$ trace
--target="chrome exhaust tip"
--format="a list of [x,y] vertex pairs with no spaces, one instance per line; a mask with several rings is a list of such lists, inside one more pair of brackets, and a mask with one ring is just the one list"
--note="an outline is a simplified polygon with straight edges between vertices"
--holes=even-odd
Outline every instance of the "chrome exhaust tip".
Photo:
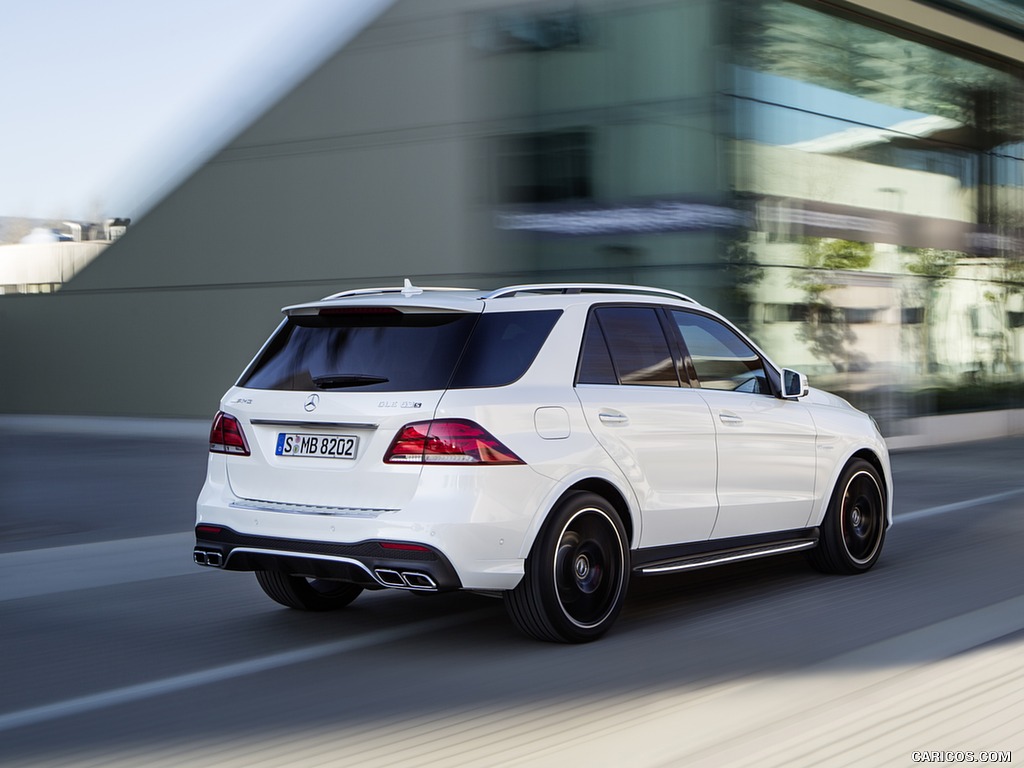
[[437,590],[437,583],[428,575],[417,572],[400,572],[390,569],[375,569],[374,574],[381,583],[389,587],[416,590]]
[[396,571],[388,569],[375,569],[374,574],[380,582],[386,586],[395,587],[404,587],[405,583],[401,575]]
[[425,574],[416,572],[402,572],[401,575],[407,586],[414,589],[420,589],[437,590],[436,582],[429,576]]
[[201,565],[215,567],[221,567],[223,564],[223,555],[218,551],[209,551],[196,548],[193,553],[194,563]]

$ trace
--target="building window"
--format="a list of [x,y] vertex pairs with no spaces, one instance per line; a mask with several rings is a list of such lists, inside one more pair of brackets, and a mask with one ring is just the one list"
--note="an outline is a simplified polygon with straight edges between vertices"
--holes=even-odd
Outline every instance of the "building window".
[[878,310],[871,308],[863,308],[847,307],[842,309],[844,317],[847,323],[852,325],[857,324],[867,324],[875,322],[878,314]]
[[764,305],[764,322],[767,324],[785,322],[802,322],[808,319],[808,308],[806,304],[800,303],[787,304],[777,303],[768,303]]
[[497,196],[500,203],[539,203],[590,200],[593,194],[593,138],[590,129],[575,129],[562,131],[505,136],[498,139],[497,162]]
[[578,9],[572,6],[542,10],[530,9],[509,9],[479,14],[473,19],[472,44],[478,50],[491,54],[546,51],[569,48],[576,48],[584,43],[586,35],[586,24]]
[[901,311],[901,321],[903,325],[913,325],[922,324],[924,320],[925,307],[903,307]]

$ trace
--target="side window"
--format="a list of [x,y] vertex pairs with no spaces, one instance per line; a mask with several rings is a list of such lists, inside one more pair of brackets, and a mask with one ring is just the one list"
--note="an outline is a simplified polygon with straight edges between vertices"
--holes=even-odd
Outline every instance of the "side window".
[[711,318],[687,312],[673,311],[672,316],[680,331],[702,388],[772,395],[761,357],[729,327]]
[[454,389],[504,386],[520,378],[532,364],[555,324],[561,314],[561,310],[544,310],[517,312],[490,312],[481,314],[467,344],[449,386]]
[[[601,355],[608,355],[616,380],[623,385],[638,385],[680,387],[675,364],[655,308],[642,307],[600,307],[592,313],[585,338],[580,378],[580,383],[609,383],[607,365]],[[596,333],[591,333],[591,327],[600,327],[606,349],[601,352]],[[590,377],[591,371],[605,379],[601,381],[588,381],[583,378],[585,370]]]

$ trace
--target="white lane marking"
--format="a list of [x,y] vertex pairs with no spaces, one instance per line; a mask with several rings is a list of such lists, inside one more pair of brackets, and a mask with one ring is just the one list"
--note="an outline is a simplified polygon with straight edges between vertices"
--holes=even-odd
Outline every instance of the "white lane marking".
[[1024,494],[1024,488],[1013,490],[934,507],[927,508],[904,514],[895,515],[895,523],[899,524],[928,518],[948,513],[1007,500]]
[[188,575],[211,571],[195,564],[191,558],[195,537],[192,531],[33,550],[17,551],[0,555],[0,601],[19,599],[160,578]]
[[397,641],[471,622],[479,617],[483,611],[477,610],[467,614],[452,615],[372,632],[352,638],[279,653],[139,684],[132,685],[0,715],[0,732],[150,698],[323,658],[381,644]]

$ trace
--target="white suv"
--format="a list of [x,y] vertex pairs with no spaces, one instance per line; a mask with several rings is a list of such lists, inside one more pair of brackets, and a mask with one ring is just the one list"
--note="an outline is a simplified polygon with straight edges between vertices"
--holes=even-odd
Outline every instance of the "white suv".
[[502,595],[513,623],[533,638],[565,642],[591,641],[607,631],[620,611],[630,577],[673,572],[806,549],[814,566],[829,572],[861,573],[877,562],[891,519],[891,474],[886,446],[873,421],[838,397],[808,388],[804,375],[780,369],[727,320],[684,295],[654,288],[596,284],[542,284],[483,291],[414,287],[407,280],[404,287],[350,291],[284,309],[286,318],[224,398],[211,430],[208,476],[197,503],[195,561],[203,566],[254,571],[263,591],[280,604],[306,610],[340,609],[369,587],[433,592],[460,589]]

